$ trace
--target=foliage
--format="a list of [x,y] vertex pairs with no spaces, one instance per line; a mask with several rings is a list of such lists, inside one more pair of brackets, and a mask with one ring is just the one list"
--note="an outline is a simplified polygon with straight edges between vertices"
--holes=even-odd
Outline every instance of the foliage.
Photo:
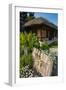
[[20,50],[22,47],[22,49],[26,47],[28,47],[31,51],[33,47],[39,48],[40,46],[39,42],[35,33],[32,34],[31,32],[27,34],[26,32],[22,33],[24,32],[20,33]]
[[32,12],[20,12],[20,31],[23,31],[24,29],[23,25],[28,21],[34,18],[35,18],[34,15],[34,13]]
[[33,63],[32,58],[31,52],[30,54],[26,55],[25,54],[20,57],[20,68],[25,67],[27,65],[29,65],[29,68],[32,68]]
[[54,43],[53,41],[50,45],[49,43],[49,47],[53,48],[51,47],[57,47],[58,46],[58,42],[56,40]]
[[20,64],[21,66],[20,67],[24,66],[23,67],[26,65],[29,65],[31,68],[32,62],[32,57],[31,52],[33,48],[33,47],[37,47],[37,49],[40,45],[38,40],[35,34],[29,33],[27,34],[26,32],[22,33],[24,32],[20,33]]
[[[32,71],[31,70],[33,66],[32,53],[33,46],[34,47],[39,48],[40,45],[38,40],[36,34],[29,32],[31,33],[21,32],[20,35],[20,77],[26,77],[30,76],[33,74],[29,75]],[[26,69],[26,66],[30,66],[28,67]],[[26,73],[28,73],[27,76],[26,75]]]
[[58,71],[57,65],[58,67],[57,53],[51,53],[50,51],[50,47],[57,46],[57,42],[54,42],[48,45],[48,44],[46,40],[40,47],[40,44],[38,39],[35,33],[30,33],[32,32],[28,33],[24,32],[20,32],[20,77],[33,77],[34,74],[33,69],[33,64],[32,55],[32,51],[34,47],[42,50],[49,56],[52,61],[53,59],[53,63],[54,62],[52,75],[57,75],[57,69]]
[[32,39],[33,47],[38,48],[40,48],[40,44],[38,39],[35,33],[32,34]]
[[41,49],[44,50],[49,50],[49,46],[47,42],[45,42],[41,45]]

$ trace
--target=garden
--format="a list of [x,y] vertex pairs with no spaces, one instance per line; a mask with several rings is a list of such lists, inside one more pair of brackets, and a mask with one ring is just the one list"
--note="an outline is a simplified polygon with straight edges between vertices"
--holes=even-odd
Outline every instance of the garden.
[[57,76],[58,74],[58,59],[57,50],[56,52],[52,52],[52,48],[53,49],[57,48],[56,49],[58,48],[58,43],[56,42],[54,42],[50,44],[46,43],[48,42],[46,40],[40,47],[40,43],[38,39],[36,34],[31,32],[29,33],[24,32],[20,32],[20,63],[19,67],[20,73],[20,78],[36,77],[43,76],[41,74],[36,71],[33,67],[34,61],[33,60],[32,53],[34,48],[35,48],[41,51],[41,50],[44,51],[45,54],[49,56],[52,61],[53,59],[53,69],[51,75],[52,76]]

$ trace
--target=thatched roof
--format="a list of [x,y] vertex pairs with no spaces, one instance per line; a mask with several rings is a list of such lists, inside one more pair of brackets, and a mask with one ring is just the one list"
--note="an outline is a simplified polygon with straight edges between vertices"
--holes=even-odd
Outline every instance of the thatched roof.
[[50,22],[46,19],[41,17],[37,18],[36,18],[29,21],[24,24],[24,27],[28,27],[29,25],[29,27],[33,25],[39,25],[43,24],[55,29],[57,29],[57,26],[54,24]]

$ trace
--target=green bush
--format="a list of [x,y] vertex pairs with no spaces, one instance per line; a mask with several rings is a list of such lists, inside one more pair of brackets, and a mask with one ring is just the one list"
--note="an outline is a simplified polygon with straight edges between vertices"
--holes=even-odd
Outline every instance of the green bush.
[[28,44],[27,43],[27,39],[26,41],[27,36],[26,33],[22,33],[24,32],[20,33],[20,46]]
[[40,48],[40,44],[38,39],[35,33],[32,34],[32,39],[33,47],[38,48]]
[[20,34],[20,53],[22,53],[22,48],[24,50],[25,46],[26,47],[30,50],[27,50],[31,52],[33,48],[33,47],[40,48],[40,44],[37,37],[35,33],[30,33],[32,32],[29,33],[23,32],[21,33]]
[[49,43],[49,47],[57,47],[58,46],[58,42],[56,40],[54,43],[53,41],[50,45]]
[[[24,76],[27,77],[30,76],[29,74],[30,74],[30,72],[32,72],[32,70],[31,70],[33,66],[33,60],[32,60],[32,49],[33,49],[33,47],[39,48],[40,47],[40,43],[39,42],[38,39],[35,33],[31,33],[31,32],[30,33],[26,33],[26,32],[20,32],[20,77],[24,77]],[[26,72],[28,72],[28,76],[26,76]],[[25,67],[29,66],[28,68]],[[31,73],[32,74],[32,73]]]
[[25,67],[26,65],[30,65],[29,66],[31,69],[33,64],[32,58],[32,54],[31,53],[27,55],[25,55],[25,54],[20,57],[20,68]]
[[33,48],[34,47],[39,48],[40,47],[40,43],[39,42],[36,34],[35,33],[31,33],[31,32],[27,34],[27,40],[29,49],[32,50]]
[[49,46],[47,42],[45,42],[41,45],[41,49],[44,50],[49,50]]

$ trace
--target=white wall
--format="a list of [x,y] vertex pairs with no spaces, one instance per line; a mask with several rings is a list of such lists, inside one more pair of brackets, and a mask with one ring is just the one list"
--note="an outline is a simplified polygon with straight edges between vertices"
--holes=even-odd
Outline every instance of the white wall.
[[[51,2],[56,1],[57,1],[56,7],[59,3],[59,5],[64,6],[63,1],[64,3],[64,0],[0,0],[0,87],[1,89],[0,90],[4,90],[7,89],[8,90],[12,88],[10,86],[9,87],[7,83],[8,81],[8,54],[9,56],[8,51],[8,39],[9,41],[8,34],[8,25],[9,27],[8,19],[9,15],[8,17],[8,4],[11,3],[15,2],[16,1],[16,3],[22,3],[20,4],[24,6],[28,5],[26,6],[30,5],[33,6],[33,5],[37,6],[36,5],[40,7],[40,4],[42,6],[47,3],[48,3],[49,7],[51,3]],[[42,90],[40,89],[44,90],[42,89],[50,90],[48,89],[55,90],[62,90],[63,89],[64,90],[65,86],[65,83],[61,84],[60,83],[58,84],[55,83],[55,84],[50,85],[52,84],[46,85],[48,84],[44,85],[45,84],[41,85],[41,83],[38,87],[38,85],[36,86],[32,86],[34,85],[30,86],[17,87],[11,89],[21,89],[27,90],[25,89],[30,90],[34,90],[35,89]],[[62,38],[64,38],[63,47],[63,53],[65,53],[64,49],[65,51],[66,47],[66,39],[65,41],[66,36],[66,32],[65,30],[64,35]],[[66,73],[64,72],[65,77],[66,75]],[[65,62],[64,66],[65,64],[66,66],[66,60]],[[53,2],[52,5],[54,6]],[[64,20],[66,20],[66,17],[65,18]],[[45,1],[46,3],[43,2]],[[66,56],[65,54],[63,55]],[[66,68],[65,66],[63,67]],[[66,16],[66,12],[65,15]],[[66,21],[65,22],[66,24]],[[65,79],[66,81],[66,78]]]

